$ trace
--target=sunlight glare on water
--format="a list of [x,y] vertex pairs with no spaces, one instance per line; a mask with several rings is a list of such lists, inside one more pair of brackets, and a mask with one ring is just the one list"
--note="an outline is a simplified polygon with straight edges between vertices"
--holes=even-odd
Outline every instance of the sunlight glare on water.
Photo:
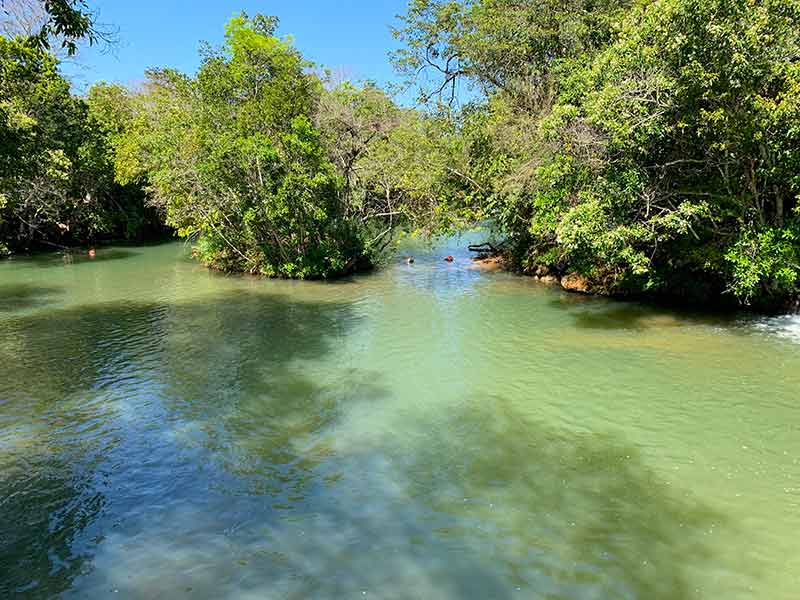
[[99,250],[96,259],[51,255],[0,262],[0,597],[135,598],[528,598],[573,599],[796,598],[800,585],[800,322],[797,317],[709,316],[567,294],[525,278],[473,269],[461,239],[435,250],[416,248],[413,266],[398,260],[382,271],[337,283],[289,282],[219,275],[192,263],[183,244]]

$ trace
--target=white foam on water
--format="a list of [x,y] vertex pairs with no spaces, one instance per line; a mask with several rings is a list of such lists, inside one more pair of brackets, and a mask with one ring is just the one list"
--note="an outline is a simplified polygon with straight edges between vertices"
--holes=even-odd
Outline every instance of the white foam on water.
[[786,315],[764,318],[755,323],[756,328],[762,331],[770,333],[791,341],[800,344],[800,315],[795,314],[791,315]]

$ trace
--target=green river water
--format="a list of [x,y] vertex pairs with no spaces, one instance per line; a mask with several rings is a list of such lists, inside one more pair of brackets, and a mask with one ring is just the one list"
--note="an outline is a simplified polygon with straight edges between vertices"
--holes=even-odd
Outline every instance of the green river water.
[[[211,273],[190,260],[183,245],[98,249],[97,258],[45,256],[0,262],[0,598],[301,598],[792,599],[800,597],[800,320],[796,317],[706,316],[567,294],[523,277],[473,270],[461,239],[435,251],[417,250],[416,264],[396,263],[376,273],[333,284],[269,281]],[[440,261],[445,253],[457,256],[453,265]]]

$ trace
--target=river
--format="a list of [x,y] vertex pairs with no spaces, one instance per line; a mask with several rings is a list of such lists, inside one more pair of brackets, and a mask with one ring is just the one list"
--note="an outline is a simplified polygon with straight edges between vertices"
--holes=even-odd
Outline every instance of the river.
[[800,319],[696,314],[568,294],[523,277],[473,270],[461,239],[435,250],[415,249],[415,265],[397,261],[379,272],[336,283],[272,281],[213,273],[192,262],[183,244],[99,249],[96,257],[48,255],[0,262],[0,598],[327,598],[792,599],[800,594]]

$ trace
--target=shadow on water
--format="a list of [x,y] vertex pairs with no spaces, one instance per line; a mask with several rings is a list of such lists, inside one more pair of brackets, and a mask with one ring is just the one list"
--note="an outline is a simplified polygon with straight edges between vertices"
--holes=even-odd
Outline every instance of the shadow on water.
[[[434,510],[432,522],[443,537],[469,540],[466,551],[478,552],[502,565],[506,582],[534,596],[553,599],[610,598],[683,599],[695,597],[695,574],[716,563],[707,538],[708,530],[730,528],[723,516],[660,479],[644,463],[636,448],[609,434],[564,432],[527,419],[503,398],[478,398],[436,427],[447,434],[437,435],[433,444],[420,444],[425,449],[404,466],[410,477],[412,493]],[[487,595],[473,597],[502,597],[489,589]]]
[[13,312],[47,305],[55,301],[54,297],[63,293],[63,289],[59,287],[28,284],[14,284],[12,285],[0,285],[0,313]]
[[119,248],[103,248],[98,248],[94,257],[89,256],[86,250],[68,250],[61,252],[50,252],[38,254],[15,256],[11,260],[15,265],[41,269],[113,261],[125,260],[140,255],[137,251]]
[[61,402],[67,396],[111,386],[127,371],[132,375],[145,375],[153,381],[172,385],[171,395],[186,400],[218,394],[222,397],[241,393],[271,370],[296,360],[313,360],[335,349],[334,343],[358,324],[348,304],[303,302],[283,296],[240,290],[187,303],[155,303],[119,302],[90,305],[9,319],[3,322],[3,335],[0,344],[0,393],[32,401]]
[[0,543],[0,597],[12,597],[16,593],[35,598],[50,598],[58,596],[90,564],[91,532],[93,524],[102,514],[106,501],[104,486],[94,480],[94,467],[91,463],[91,454],[84,449],[46,446],[38,448],[18,461],[7,455],[1,462],[4,471],[0,476]]
[[[478,398],[427,427],[420,423],[370,443],[336,439],[312,461],[317,483],[293,498],[292,477],[281,478],[280,469],[268,478],[271,484],[287,491],[287,503],[266,505],[255,497],[171,505],[161,518],[149,520],[131,536],[120,535],[110,544],[102,580],[109,587],[141,596],[334,598],[367,595],[383,598],[497,598],[529,597],[570,600],[582,598],[645,598],[657,600],[681,600],[697,597],[697,573],[719,568],[706,533],[731,529],[731,523],[684,491],[667,484],[647,467],[636,449],[613,435],[563,432],[525,418],[504,398]],[[290,432],[278,446],[291,448],[295,461],[318,451],[301,450]],[[292,464],[271,456],[273,467]],[[306,419],[305,407],[291,418]],[[274,499],[281,493],[271,488],[265,492]],[[131,582],[129,572],[143,574]],[[259,467],[251,476],[264,475]]]
[[[324,457],[324,449],[313,449],[313,434],[336,418],[338,396],[306,379],[294,362],[318,359],[336,348],[336,342],[359,323],[346,304],[299,302],[281,296],[239,291],[181,304],[124,302],[82,306],[45,315],[23,316],[4,321],[0,349],[0,571],[0,597],[23,590],[32,597],[51,597],[70,589],[76,576],[86,573],[96,552],[116,522],[145,516],[149,508],[212,494],[209,489],[225,489],[227,494],[276,495],[276,502],[294,502],[314,485],[314,467]],[[308,447],[298,446],[307,437]]]
[[577,329],[608,330],[644,330],[656,327],[678,327],[686,325],[705,325],[725,327],[741,322],[745,318],[743,314],[735,311],[707,312],[678,307],[643,303],[628,300],[601,298],[576,294],[564,293],[550,301],[551,305],[561,310],[566,309],[573,318]]

